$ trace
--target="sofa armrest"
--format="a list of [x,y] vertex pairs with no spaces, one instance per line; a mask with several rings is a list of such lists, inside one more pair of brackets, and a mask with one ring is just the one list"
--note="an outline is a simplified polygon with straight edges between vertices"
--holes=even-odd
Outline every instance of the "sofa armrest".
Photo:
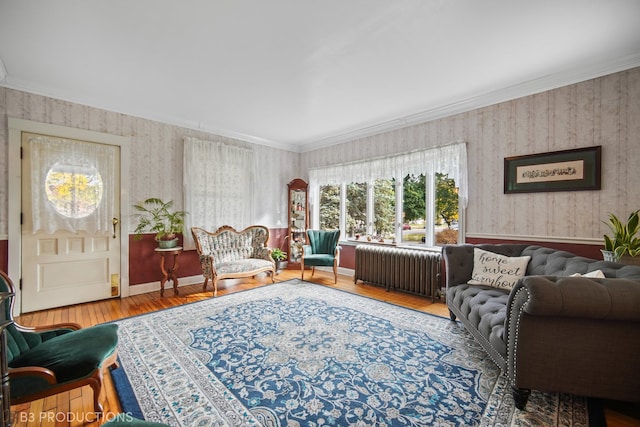
[[529,390],[544,390],[618,400],[636,401],[640,395],[640,379],[637,368],[638,355],[640,351],[640,314],[637,309],[640,303],[640,282],[626,279],[593,279],[581,277],[529,276],[520,280],[509,295],[506,320],[505,335],[507,342],[507,373],[516,401],[523,405]]
[[216,276],[216,272],[213,255],[200,255],[199,258],[201,266],[203,276],[208,279],[212,279]]
[[464,245],[445,245],[442,250],[443,258],[445,262],[446,286],[447,288],[458,285],[465,284],[471,279],[472,275],[474,260],[474,245],[462,244]]
[[640,321],[640,282],[624,279],[595,279],[579,277],[528,276],[520,280],[510,294],[508,305],[508,311],[512,316],[516,310],[535,316],[586,318],[591,319],[626,321]]

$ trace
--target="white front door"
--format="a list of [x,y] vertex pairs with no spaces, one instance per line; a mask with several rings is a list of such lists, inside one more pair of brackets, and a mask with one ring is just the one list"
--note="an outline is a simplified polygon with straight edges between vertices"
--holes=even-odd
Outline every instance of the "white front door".
[[116,146],[36,134],[22,133],[22,312],[27,312],[97,300],[118,296],[120,291],[120,158],[120,147]]

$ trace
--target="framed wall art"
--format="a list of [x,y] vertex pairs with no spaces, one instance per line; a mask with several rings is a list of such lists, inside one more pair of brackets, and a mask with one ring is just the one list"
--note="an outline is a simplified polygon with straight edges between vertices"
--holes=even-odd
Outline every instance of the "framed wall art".
[[601,186],[601,146],[590,147],[504,158],[504,193],[546,192],[561,191],[600,190]]

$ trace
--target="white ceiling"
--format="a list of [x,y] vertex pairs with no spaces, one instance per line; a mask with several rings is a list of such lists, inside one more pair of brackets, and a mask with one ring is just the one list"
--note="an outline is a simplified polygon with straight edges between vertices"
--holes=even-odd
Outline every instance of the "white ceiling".
[[427,120],[607,74],[640,65],[640,0],[233,0],[0,0],[0,66],[0,85],[173,124],[301,152],[377,132]]

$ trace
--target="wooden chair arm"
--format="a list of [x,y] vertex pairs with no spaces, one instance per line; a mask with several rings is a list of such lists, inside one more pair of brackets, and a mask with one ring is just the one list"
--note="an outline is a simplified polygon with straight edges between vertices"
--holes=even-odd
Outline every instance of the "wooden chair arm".
[[15,325],[18,330],[22,332],[36,333],[49,331],[59,329],[66,329],[77,330],[82,329],[81,325],[77,323],[73,323],[69,322],[70,323],[61,323],[50,325],[37,326],[33,327],[16,324]]
[[28,367],[9,368],[9,375],[10,379],[13,378],[26,377],[33,376],[41,378],[48,382],[50,384],[56,384],[57,380],[55,374],[50,370],[42,367],[30,366],[26,366]]

